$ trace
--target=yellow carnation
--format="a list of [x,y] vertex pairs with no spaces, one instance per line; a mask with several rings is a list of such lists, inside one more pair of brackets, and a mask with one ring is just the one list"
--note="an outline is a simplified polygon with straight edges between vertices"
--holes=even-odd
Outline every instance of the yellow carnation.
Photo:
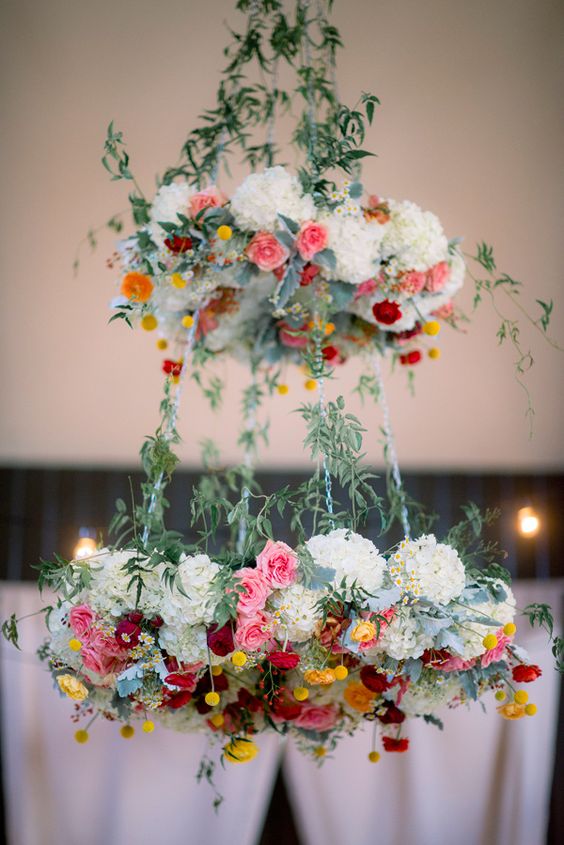
[[57,676],[57,682],[62,692],[66,694],[70,699],[77,701],[82,701],[88,697],[88,691],[85,685],[77,678],[69,674],[66,674]]
[[326,669],[318,670],[307,670],[304,674],[304,680],[311,685],[331,685],[336,679],[334,670],[330,668]]
[[514,703],[508,703],[498,707],[496,711],[506,719],[511,720],[516,720],[526,716],[526,709],[524,705],[512,702]]

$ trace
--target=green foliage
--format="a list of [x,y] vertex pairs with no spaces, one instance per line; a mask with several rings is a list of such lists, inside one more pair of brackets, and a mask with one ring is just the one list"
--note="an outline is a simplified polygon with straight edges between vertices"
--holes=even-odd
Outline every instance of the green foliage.
[[501,580],[509,584],[511,580],[510,574],[504,566],[499,565],[498,561],[506,558],[506,553],[502,551],[496,541],[489,541],[484,538],[484,532],[498,520],[500,515],[499,509],[492,509],[480,510],[475,503],[470,502],[460,508],[465,517],[449,529],[444,542],[454,547],[468,570],[479,582]]
[[5,639],[13,645],[20,651],[19,640],[19,635],[17,623],[18,622],[15,612],[9,618],[2,623],[2,633]]
[[527,618],[532,628],[537,627],[545,629],[551,639],[553,635],[554,623],[551,609],[547,604],[539,603],[531,603],[524,608],[523,613]]

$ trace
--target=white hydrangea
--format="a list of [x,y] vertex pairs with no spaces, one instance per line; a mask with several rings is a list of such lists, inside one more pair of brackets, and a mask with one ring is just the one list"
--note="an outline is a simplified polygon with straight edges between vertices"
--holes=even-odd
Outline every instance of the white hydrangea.
[[178,212],[187,216],[190,198],[197,192],[196,188],[185,182],[174,182],[168,185],[162,185],[154,197],[150,213],[151,221],[149,227],[152,239],[160,246],[167,237],[166,232],[157,224],[161,222],[170,223],[180,223],[177,216]]
[[[412,614],[406,608],[401,608],[394,616],[390,624],[386,626],[378,642],[376,650],[397,660],[420,657],[426,649],[431,647],[434,639],[422,632]],[[369,650],[365,654],[370,655],[373,650]]]
[[[128,587],[131,576],[123,568],[137,553],[133,550],[111,551],[107,549],[102,549],[87,560],[91,575],[91,584],[87,593],[83,598],[97,613],[118,616],[136,607],[136,586]],[[143,574],[145,588],[142,592],[139,609],[148,615],[159,613],[162,594],[159,570],[155,568],[152,572]]]
[[[495,602],[492,597],[489,601],[468,605],[465,612],[467,616],[474,620],[483,615],[498,621],[500,628],[514,620],[516,606],[516,601],[510,586],[498,580],[497,585],[505,591],[506,599],[501,602]],[[485,650],[483,640],[486,635],[496,632],[496,628],[490,625],[486,625],[475,621],[464,621],[457,632],[464,644],[463,658],[469,660],[484,654]]]
[[321,613],[315,608],[320,596],[320,592],[306,588],[299,584],[293,584],[287,588],[277,591],[270,597],[268,605],[276,622],[274,632],[276,637],[283,641],[287,638],[290,642],[295,643],[307,641],[321,626]]
[[162,618],[166,624],[177,628],[188,625],[212,624],[214,618],[215,604],[210,595],[213,581],[220,569],[219,564],[212,562],[206,554],[199,554],[194,556],[183,555],[180,559],[177,571],[178,578],[185,595],[175,588],[164,590],[161,606],[159,611]]
[[73,631],[69,625],[69,614],[73,604],[65,601],[59,607],[55,607],[48,616],[47,622],[47,626],[51,636],[50,645],[51,651],[68,666],[77,670],[82,666],[82,659],[80,653],[74,652],[69,648],[69,641],[75,636]]
[[346,529],[335,529],[326,535],[317,535],[308,540],[306,545],[316,564],[323,567],[332,567],[335,571],[333,582],[334,586],[340,588],[341,584],[344,579],[347,596],[350,599],[352,583],[372,594],[382,586],[386,567],[386,562],[372,542],[358,534],[351,532]]
[[386,228],[382,242],[382,253],[385,258],[395,257],[401,270],[425,271],[448,258],[448,242],[438,218],[432,212],[424,211],[414,203],[409,201],[396,201],[391,199],[387,201],[390,209],[390,221]]
[[348,283],[358,285],[375,276],[379,269],[381,258],[381,245],[387,226],[374,221],[366,221],[362,215],[343,215],[333,212],[332,214],[322,215],[319,222],[326,226],[329,234],[328,244],[335,254],[336,260],[336,270],[325,274]]
[[311,195],[304,195],[298,178],[281,166],[264,169],[263,172],[250,174],[235,191],[231,200],[231,211],[238,226],[244,229],[273,231],[281,226],[277,215],[281,214],[299,223],[312,219],[316,211]]
[[415,685],[411,683],[401,700],[401,710],[409,717],[421,716],[437,712],[462,693],[460,683],[454,675],[441,676],[438,672],[432,675],[423,675]]
[[191,664],[201,662],[207,662],[208,657],[207,638],[207,628],[203,625],[195,625],[185,622],[183,623],[180,619],[171,624],[165,624],[159,630],[159,644],[161,648],[180,662]]
[[408,598],[425,598],[432,602],[443,605],[460,596],[465,586],[465,570],[456,550],[446,544],[438,543],[434,535],[425,535],[416,540],[404,540],[389,561],[389,573],[392,580]]

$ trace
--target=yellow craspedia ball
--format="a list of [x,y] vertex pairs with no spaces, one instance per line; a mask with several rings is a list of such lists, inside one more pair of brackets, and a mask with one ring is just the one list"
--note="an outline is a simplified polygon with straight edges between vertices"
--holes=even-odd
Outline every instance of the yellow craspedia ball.
[[327,322],[324,327],[324,332],[326,336],[328,336],[332,334],[335,330],[335,326],[336,325],[331,322]]
[[145,720],[142,727],[143,732],[148,734],[153,732],[155,728],[155,723],[150,720]]
[[125,739],[129,739],[133,737],[135,732],[133,727],[130,725],[125,725],[121,727],[120,732],[121,736]]
[[256,756],[259,750],[255,743],[248,739],[239,738],[233,740],[224,747],[224,756],[226,760],[232,763],[243,763],[248,762]]
[[428,350],[428,357],[433,360],[438,360],[441,356],[441,350],[438,348],[434,347]]
[[513,623],[508,623],[504,626],[503,630],[504,634],[509,637],[514,635],[516,632],[516,625]]
[[322,746],[317,746],[314,750],[314,755],[319,758],[323,758],[326,754],[326,749]]
[[435,320],[433,320],[425,323],[422,328],[424,333],[430,336],[435,336],[439,333],[441,328],[439,322]]
[[340,681],[346,679],[349,673],[347,667],[343,665],[338,665],[334,670],[335,678]]
[[218,227],[216,234],[220,240],[226,241],[231,238],[233,233],[231,227],[227,225],[222,225]]
[[276,389],[279,395],[284,395],[288,394],[289,390],[289,388],[287,384],[279,384]]
[[495,694],[495,696],[496,700],[500,701],[504,701],[506,699],[506,695],[505,691],[501,690],[498,690]]
[[231,657],[231,660],[234,666],[239,667],[243,667],[247,662],[247,657],[245,653],[241,651],[235,651]]
[[518,704],[523,705],[527,704],[529,698],[528,693],[524,690],[517,690],[514,695],[514,701]]
[[307,688],[303,687],[296,687],[293,691],[294,698],[298,701],[304,701],[308,698],[309,692]]
[[219,705],[220,698],[219,694],[214,691],[211,691],[206,694],[205,699],[205,703],[209,706],[213,707]]
[[82,642],[76,638],[72,638],[69,642],[68,645],[70,649],[74,652],[79,652],[82,646]]
[[189,328],[193,327],[194,323],[194,319],[192,315],[185,315],[182,319],[182,324],[184,328]]
[[526,705],[525,710],[526,715],[530,716],[534,716],[537,712],[537,707],[534,703],[530,703]]
[[498,642],[496,635],[492,634],[489,634],[484,637],[482,641],[483,645],[486,650],[492,650],[497,646]]
[[141,320],[141,324],[142,328],[146,331],[152,331],[157,328],[158,322],[155,316],[151,314],[145,314]]
[[75,732],[74,737],[75,741],[80,744],[86,743],[89,739],[89,735],[87,731],[83,729],[80,729]]
[[317,381],[314,379],[309,379],[305,381],[304,385],[305,389],[309,391],[313,391],[316,390],[317,386]]
[[215,665],[211,667],[211,674],[214,676],[219,676],[224,673],[223,672],[223,668],[219,665]]
[[159,350],[163,350],[167,349],[168,345],[168,341],[164,338],[159,338],[156,343],[157,347]]
[[210,720],[214,727],[218,728],[222,727],[225,721],[223,714],[219,713],[217,713],[212,716]]
[[171,375],[170,378],[173,384],[177,385],[178,384],[180,380],[180,376],[175,375]]
[[171,283],[175,288],[180,289],[186,287],[187,282],[179,273],[175,273],[171,275]]
[[368,754],[368,758],[371,763],[377,763],[380,759],[380,753],[376,751],[372,751]]

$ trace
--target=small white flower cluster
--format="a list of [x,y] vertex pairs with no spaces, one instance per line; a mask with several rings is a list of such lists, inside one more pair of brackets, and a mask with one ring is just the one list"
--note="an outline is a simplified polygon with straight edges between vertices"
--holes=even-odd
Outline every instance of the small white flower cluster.
[[273,611],[273,617],[276,622],[274,633],[281,641],[287,639],[293,643],[302,643],[310,639],[321,627],[321,614],[317,606],[319,598],[319,592],[307,588],[300,584],[294,584],[287,588],[275,592],[269,600],[269,604]]
[[315,217],[316,211],[312,196],[303,193],[299,180],[282,166],[275,166],[262,172],[249,175],[236,190],[231,199],[231,211],[238,226],[244,230],[255,231],[273,231],[280,228],[281,224],[278,215],[280,214],[300,224]]
[[309,539],[306,545],[316,564],[321,567],[326,567],[336,570],[332,580],[333,586],[339,590],[344,582],[346,597],[350,598],[353,585],[371,594],[382,586],[386,569],[386,560],[381,556],[373,543],[360,535],[344,529],[334,529],[326,535],[317,535]]
[[456,551],[450,546],[438,543],[434,535],[424,535],[416,540],[404,540],[400,545],[398,550],[392,557],[389,564],[389,573],[394,584],[399,587],[405,603],[422,598],[440,605],[445,605],[460,596],[465,586],[465,572],[464,567]]

